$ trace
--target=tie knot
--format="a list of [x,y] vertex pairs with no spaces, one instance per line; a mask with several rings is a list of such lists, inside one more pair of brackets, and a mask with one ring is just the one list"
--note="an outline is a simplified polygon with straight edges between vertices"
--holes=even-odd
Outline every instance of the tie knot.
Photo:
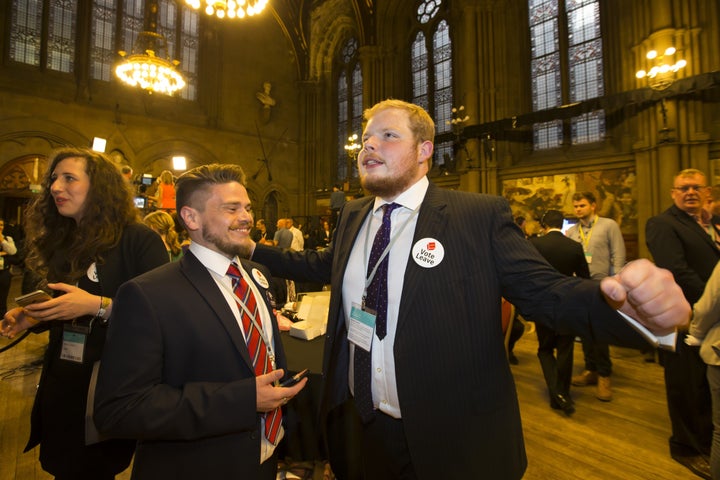
[[240,271],[237,265],[234,262],[229,265],[227,272],[227,275],[236,280],[241,277]]
[[382,206],[384,219],[389,217],[392,212],[392,211],[401,206],[402,205],[400,205],[396,203],[388,203],[390,204],[385,204]]

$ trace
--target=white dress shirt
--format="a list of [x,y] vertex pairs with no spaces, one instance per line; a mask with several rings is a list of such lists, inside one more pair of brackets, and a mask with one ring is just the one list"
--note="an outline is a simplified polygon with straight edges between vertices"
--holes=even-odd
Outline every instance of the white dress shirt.
[[[353,246],[343,280],[342,296],[345,318],[349,320],[352,304],[361,304],[368,270],[369,257],[375,235],[382,223],[382,206],[387,203],[396,203],[402,206],[391,213],[391,241],[406,222],[407,224],[389,251],[388,282],[387,336],[381,341],[374,334],[371,352],[371,361],[372,377],[371,384],[374,407],[395,418],[402,418],[396,383],[393,348],[397,326],[405,272],[411,249],[418,216],[414,211],[420,207],[429,186],[428,178],[424,177],[396,198],[392,202],[376,197],[372,212],[365,221]],[[349,383],[351,392],[354,392],[353,356],[355,347],[351,342],[350,351]]]

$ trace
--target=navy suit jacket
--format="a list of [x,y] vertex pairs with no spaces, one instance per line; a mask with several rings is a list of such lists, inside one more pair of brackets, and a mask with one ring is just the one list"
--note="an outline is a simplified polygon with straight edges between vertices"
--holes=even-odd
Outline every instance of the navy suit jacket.
[[[256,390],[254,370],[242,332],[225,298],[209,272],[189,250],[180,261],[166,265],[123,284],[115,299],[98,379],[94,417],[99,430],[110,437],[138,439],[132,479],[139,479],[258,478],[261,439],[260,416],[256,411]],[[286,362],[277,324],[273,316],[273,336],[278,368],[285,368]],[[248,261],[241,261],[245,270],[260,269],[269,280],[271,274],[263,267]],[[267,307],[273,312],[268,302],[267,289],[256,283]]]
[[[418,215],[413,244],[422,238],[433,238],[444,246],[445,255],[439,266],[424,269],[409,258],[405,273],[394,350],[398,393],[408,445],[416,473],[420,479],[465,479],[470,478],[521,479],[527,464],[515,387],[505,351],[500,312],[502,295],[524,312],[540,314],[553,330],[559,325],[583,335],[610,343],[642,346],[646,343],[604,302],[596,281],[563,276],[550,266],[522,235],[513,219],[507,202],[501,197],[445,190],[430,184]],[[291,252],[258,245],[252,259],[268,266],[275,276],[331,283],[331,298],[324,356],[322,418],[349,398],[347,322],[342,307],[342,282],[351,249],[373,205],[373,197],[348,202],[341,211],[333,243],[326,251]]]

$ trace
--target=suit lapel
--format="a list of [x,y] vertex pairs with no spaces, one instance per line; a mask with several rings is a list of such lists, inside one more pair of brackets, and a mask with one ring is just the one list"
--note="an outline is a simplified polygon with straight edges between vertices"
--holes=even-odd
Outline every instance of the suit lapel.
[[[187,279],[198,291],[200,295],[214,312],[218,321],[220,321],[230,337],[233,343],[252,372],[255,370],[252,361],[249,356],[248,350],[243,333],[231,309],[222,293],[206,267],[188,250],[181,260],[181,268]],[[203,321],[212,321],[209,318]]]
[[398,320],[397,333],[407,323],[409,313],[412,309],[407,307],[417,301],[415,297],[420,290],[418,287],[428,273],[427,269],[417,266],[412,258],[412,248],[420,239],[431,238],[437,239],[445,229],[448,220],[445,210],[447,202],[441,190],[432,183],[429,186],[419,212],[410,252],[406,268]]
[[[688,214],[675,206],[673,206],[673,212],[677,219],[688,227],[690,231],[702,238],[702,241],[706,243],[713,248],[713,250],[717,251],[717,247],[710,236],[697,221]],[[712,228],[717,232],[714,220],[717,220],[717,217],[712,217],[711,222]]]

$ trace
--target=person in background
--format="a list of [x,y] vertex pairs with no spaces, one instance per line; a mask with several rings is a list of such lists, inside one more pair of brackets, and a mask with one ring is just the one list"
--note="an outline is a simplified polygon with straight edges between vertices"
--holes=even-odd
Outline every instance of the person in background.
[[274,244],[273,240],[269,236],[264,219],[259,219],[255,222],[255,226],[252,232],[252,238],[254,242],[270,245]]
[[290,249],[293,241],[293,236],[288,227],[288,220],[284,218],[279,218],[276,224],[276,231],[274,237],[274,245],[282,249]]
[[333,191],[330,195],[330,200],[331,220],[333,227],[336,225],[340,210],[346,202],[346,197],[341,185],[336,183],[333,187]]
[[128,185],[132,185],[133,181],[133,169],[128,165],[122,165],[120,168],[121,175],[122,175]]
[[[695,304],[700,298],[715,266],[720,260],[720,217],[710,215],[704,208],[709,192],[707,177],[702,171],[695,169],[684,169],[674,177],[671,192],[673,203],[667,210],[648,219],[646,226],[646,244],[657,266],[670,270],[682,291],[685,298],[690,304]],[[707,459],[712,441],[712,413],[711,400],[707,377],[707,366],[700,356],[698,348],[678,341],[674,352],[661,351],[659,359],[664,368],[667,402],[672,431],[669,441],[671,458],[701,477],[710,479],[710,467]]]
[[307,379],[290,388],[279,387],[286,363],[279,331],[268,297],[270,275],[264,266],[245,260],[251,240],[252,211],[242,168],[232,164],[205,165],[185,172],[177,181],[178,214],[193,241],[183,258],[127,282],[119,289],[98,376],[95,417],[99,430],[109,436],[138,440],[132,476],[136,480],[234,479],[275,480],[277,471],[276,447],[283,437],[282,407],[304,387]]
[[174,212],[176,208],[176,196],[173,173],[168,170],[164,170],[157,179],[157,190],[154,198],[157,208],[168,212],[169,213]]
[[[597,202],[593,192],[578,192],[573,195],[573,207],[579,222],[567,230],[566,235],[573,240],[581,243],[592,278],[599,280],[608,276],[613,276],[622,270],[626,260],[626,253],[624,241],[619,225],[612,219],[601,217],[596,213]],[[609,345],[605,343],[599,343],[588,338],[581,338],[582,342],[585,364],[584,371],[572,378],[572,384],[576,386],[596,385],[596,399],[607,402],[612,400],[612,389],[611,384],[612,362],[610,356]]]
[[11,266],[9,258],[17,253],[17,248],[13,239],[13,238],[4,234],[5,223],[3,219],[0,219],[0,312],[4,315],[7,310],[7,299],[11,284],[12,275],[10,270]]
[[713,185],[710,190],[705,208],[710,215],[720,216],[720,185]]
[[[570,389],[573,364],[574,336],[571,332],[556,331],[546,326],[540,322],[536,322],[536,332],[539,344],[537,354],[550,396],[550,404],[552,408],[562,410],[568,415],[574,413],[575,409],[570,393]],[[557,270],[564,275],[585,278],[590,278],[590,274],[583,250],[580,244],[564,236],[562,229],[564,218],[562,212],[555,210],[548,210],[543,215],[540,222],[545,230],[544,235],[531,238],[530,241],[545,259]],[[556,357],[554,351],[558,352]]]
[[300,229],[295,226],[295,222],[293,218],[286,218],[286,228],[289,230],[293,237],[290,248],[295,251],[302,251],[304,248],[304,242],[305,242],[303,233]]
[[707,283],[703,294],[693,307],[693,317],[685,343],[691,346],[700,346],[700,356],[707,365],[707,378],[711,395],[713,428],[710,458],[710,472],[713,480],[720,479],[720,327],[720,262],[715,267]]
[[129,190],[114,163],[103,154],[82,148],[64,148],[53,153],[42,182],[43,191],[33,200],[26,213],[27,265],[48,281],[47,288],[55,297],[50,300],[9,310],[0,325],[3,335],[12,337],[29,328],[36,333],[49,330],[49,339],[31,418],[31,434],[25,452],[39,444],[41,467],[60,480],[109,480],[128,467],[134,450],[134,442],[125,440],[108,440],[90,444],[94,440],[86,436],[87,399],[94,363],[100,359],[115,295],[120,285],[131,278],[166,263],[168,259],[161,237],[140,222]]
[[331,243],[332,239],[332,232],[330,224],[326,219],[321,222],[321,228],[317,231],[315,236],[316,246],[317,249],[321,249],[326,248]]
[[[689,319],[690,309],[669,273],[642,259],[628,264],[618,275],[598,281],[563,276],[548,264],[514,224],[509,205],[502,197],[442,189],[428,181],[435,129],[431,116],[421,107],[398,100],[386,100],[365,111],[366,123],[357,162],[362,188],[373,195],[344,205],[329,249],[295,252],[257,244],[251,259],[269,267],[274,275],[332,284],[323,362],[323,389],[320,415],[332,466],[339,478],[391,479],[450,480],[485,478],[512,480],[521,478],[527,466],[517,394],[505,349],[501,318],[501,297],[555,330],[568,330],[601,341],[612,340],[632,347],[646,342],[615,310],[619,309],[657,333],[669,333]],[[360,449],[345,450],[348,425],[360,426]]]
[[174,218],[165,211],[159,210],[146,215],[142,221],[154,231],[159,234],[162,239],[168,253],[169,260],[172,262],[179,260],[182,256],[183,252],[179,237],[177,233]]

